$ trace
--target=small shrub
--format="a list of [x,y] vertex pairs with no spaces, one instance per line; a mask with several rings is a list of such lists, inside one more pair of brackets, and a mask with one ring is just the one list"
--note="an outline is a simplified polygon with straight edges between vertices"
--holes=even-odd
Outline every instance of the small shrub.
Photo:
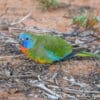
[[83,13],[82,14],[78,16],[74,16],[72,19],[72,23],[75,25],[85,28],[85,29],[90,28],[92,29],[94,26],[100,22],[100,18],[98,16],[91,14],[89,16],[89,14],[85,12]]
[[58,0],[37,0],[39,3],[41,9],[44,10],[53,9],[57,8],[59,4],[58,5]]

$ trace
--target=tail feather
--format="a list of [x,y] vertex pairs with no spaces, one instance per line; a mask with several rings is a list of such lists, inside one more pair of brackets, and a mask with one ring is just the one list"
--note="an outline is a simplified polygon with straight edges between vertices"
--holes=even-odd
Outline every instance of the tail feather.
[[100,55],[99,54],[95,54],[83,51],[82,51],[78,53],[77,52],[77,56],[84,57],[93,57],[100,58]]

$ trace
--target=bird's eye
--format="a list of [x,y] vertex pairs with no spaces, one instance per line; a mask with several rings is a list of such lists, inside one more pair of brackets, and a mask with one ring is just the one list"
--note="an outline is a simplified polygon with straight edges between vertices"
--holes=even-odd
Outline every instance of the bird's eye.
[[29,38],[26,38],[26,40],[29,40]]

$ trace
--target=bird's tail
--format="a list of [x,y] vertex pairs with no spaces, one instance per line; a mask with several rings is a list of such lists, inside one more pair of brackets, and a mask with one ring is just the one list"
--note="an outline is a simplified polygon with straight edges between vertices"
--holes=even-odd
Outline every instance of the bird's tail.
[[84,51],[80,51],[82,52],[77,53],[77,56],[84,57],[95,57],[100,59],[100,54],[95,54]]

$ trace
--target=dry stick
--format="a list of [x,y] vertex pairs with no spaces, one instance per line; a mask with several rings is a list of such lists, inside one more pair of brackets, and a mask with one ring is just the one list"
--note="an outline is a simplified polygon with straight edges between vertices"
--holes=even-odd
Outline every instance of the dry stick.
[[12,22],[10,25],[12,26],[18,24],[22,22],[31,16],[32,12],[33,11],[30,12],[25,16],[21,19],[15,22]]
[[5,79],[13,79],[20,78],[18,79],[30,78],[38,78],[37,75],[33,74],[29,75],[24,75],[12,76],[0,76],[0,80]]
[[63,92],[73,94],[80,94],[84,93],[89,94],[100,94],[100,92],[98,91],[83,91],[74,89],[66,88],[61,88]]
[[39,82],[37,83],[31,83],[32,86],[38,88],[39,88],[46,91],[48,93],[58,98],[60,98],[62,97],[58,94],[57,94],[53,91],[46,87],[46,84]]
[[[59,100],[57,99],[62,98],[61,95],[60,95],[48,88],[46,83],[49,83],[47,82],[42,80],[40,81],[38,76],[38,80],[29,80],[31,81],[26,83],[25,81],[25,85],[26,84],[32,88],[32,87],[41,89],[41,90],[45,91],[45,95],[49,96],[51,98]],[[58,88],[59,88],[59,87],[58,86]]]
[[13,22],[9,25],[12,26],[7,29],[9,29],[9,33],[12,33],[13,36],[16,36],[16,34],[13,34],[12,31],[12,27],[17,24],[19,24],[31,16],[32,12],[32,11],[31,9],[30,13],[29,13],[21,19],[15,22]]
[[11,56],[2,56],[0,57],[0,61],[5,60],[11,58],[16,58],[23,57],[22,53],[21,55]]
[[9,30],[11,30],[11,26],[12,28],[13,26],[22,22],[27,19],[27,18],[31,16],[32,12],[33,11],[30,12],[25,16],[21,19],[17,21],[7,24],[2,25],[4,24],[0,24],[0,29],[7,30],[11,31]]
[[100,40],[100,38],[98,37],[94,39],[93,40],[84,42],[83,44],[87,44],[98,40],[99,42]]
[[58,85],[54,86],[56,85],[48,85],[51,87],[56,88],[60,88],[64,93],[71,94],[80,94],[84,93],[89,94],[100,94],[100,92],[98,91],[87,91],[89,90],[85,91],[74,89],[67,88],[63,87],[59,87]]

